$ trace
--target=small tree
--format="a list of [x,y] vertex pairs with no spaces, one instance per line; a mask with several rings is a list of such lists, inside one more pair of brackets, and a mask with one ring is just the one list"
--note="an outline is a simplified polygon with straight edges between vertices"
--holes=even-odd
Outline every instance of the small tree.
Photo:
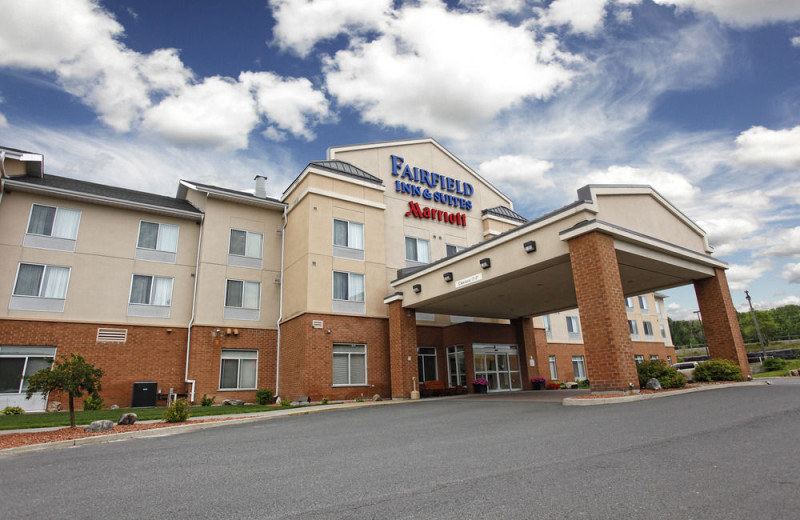
[[86,391],[90,396],[101,389],[100,381],[103,374],[102,370],[85,361],[83,357],[72,353],[70,359],[63,355],[60,361],[56,361],[51,369],[44,369],[40,370],[28,378],[28,385],[26,398],[30,399],[33,394],[39,392],[45,393],[54,391],[67,393],[69,398],[70,426],[75,427],[74,398],[81,398]]

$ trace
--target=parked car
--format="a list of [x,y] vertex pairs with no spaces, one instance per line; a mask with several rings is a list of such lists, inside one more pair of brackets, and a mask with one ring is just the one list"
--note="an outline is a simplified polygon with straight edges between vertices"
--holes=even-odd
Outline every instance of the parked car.
[[675,363],[672,367],[682,374],[686,377],[687,381],[691,382],[695,381],[694,380],[695,369],[699,362],[693,361],[687,361],[683,362]]

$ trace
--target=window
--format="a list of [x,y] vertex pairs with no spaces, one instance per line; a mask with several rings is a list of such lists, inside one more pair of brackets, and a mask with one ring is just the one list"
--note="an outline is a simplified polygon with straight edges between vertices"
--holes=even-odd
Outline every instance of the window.
[[634,305],[633,298],[629,297],[625,297],[625,303],[626,311],[629,312],[633,312],[634,310]]
[[447,346],[447,352],[449,386],[449,387],[453,388],[462,386],[466,386],[466,375],[464,351],[464,346]]
[[173,278],[144,275],[133,275],[129,303],[136,304],[163,306],[170,306],[173,284]]
[[418,359],[419,381],[433,381],[438,379],[437,374],[437,366],[436,347],[418,347]]
[[649,339],[653,339],[654,337],[654,330],[651,322],[649,321],[643,321],[643,327],[645,336]]
[[647,314],[648,313],[648,309],[647,300],[646,296],[638,296],[638,300],[640,309],[643,314]]
[[580,339],[581,335],[579,323],[577,316],[567,316],[566,319],[568,335],[568,339]]
[[333,299],[338,300],[361,302],[365,301],[364,275],[356,273],[342,272],[334,271],[333,276]]
[[638,340],[639,338],[638,323],[634,320],[628,320],[629,329],[630,335],[632,340]]
[[429,243],[427,240],[408,237],[405,237],[406,259],[407,261],[421,263],[430,263],[430,254]]
[[235,280],[227,280],[225,306],[227,307],[248,309],[255,310],[259,309],[260,297],[260,283],[258,282]]
[[578,381],[585,380],[586,376],[585,363],[584,356],[580,355],[578,356],[572,356],[573,371],[575,380]]
[[448,245],[450,244],[446,245],[446,256],[452,256],[466,249],[465,247],[454,245]]
[[337,246],[360,250],[364,250],[364,225],[361,223],[357,223],[344,220],[334,219],[334,224],[333,243]]
[[13,293],[16,296],[25,296],[46,298],[65,299],[70,271],[70,267],[62,267],[47,265],[20,263]]
[[257,389],[257,372],[258,350],[227,350],[223,349],[221,355],[220,384],[219,383],[220,390],[232,390]]
[[344,386],[367,385],[366,366],[366,344],[333,344],[333,377],[332,381],[334,386]]
[[656,300],[656,304],[657,312],[659,318],[663,318],[664,317],[663,310],[663,301],[659,300]]
[[33,204],[27,230],[27,233],[36,235],[73,240],[77,239],[77,233],[81,215],[81,211],[69,209]]
[[550,355],[549,358],[549,364],[551,380],[558,380],[558,375],[556,362],[556,358],[554,355]]
[[662,340],[666,343],[667,342],[667,338],[665,330],[665,326],[662,324],[660,324],[660,331]]
[[651,361],[660,359],[658,355],[650,355],[649,358]]
[[144,221],[140,221],[138,241],[137,242],[137,248],[174,253],[177,251],[178,238],[179,234],[179,226],[173,225],[156,223]]
[[671,365],[672,367],[672,363],[671,356],[667,356],[667,361],[670,367]]
[[230,233],[229,254],[243,257],[261,259],[263,254],[263,234],[254,232],[231,229]]
[[0,406],[19,406],[27,412],[33,411],[44,412],[47,404],[45,393],[34,393],[29,400],[25,398],[29,383],[28,378],[40,370],[50,368],[56,352],[56,347],[16,346],[10,346],[2,345],[0,349]]
[[644,363],[644,356],[642,355],[634,355],[634,357],[636,364],[641,364],[643,361]]
[[544,326],[546,332],[546,336],[549,340],[552,336],[552,331],[551,326],[550,315],[543,315],[542,318]]

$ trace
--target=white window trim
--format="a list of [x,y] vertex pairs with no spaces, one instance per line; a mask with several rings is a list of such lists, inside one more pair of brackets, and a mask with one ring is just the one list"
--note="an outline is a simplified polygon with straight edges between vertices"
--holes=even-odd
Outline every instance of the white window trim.
[[[573,371],[573,375],[576,381],[581,381],[586,379],[587,377],[586,371],[585,356],[581,355],[574,355],[572,357]],[[575,369],[576,365],[582,367],[583,374],[581,375],[578,374]]]
[[[365,303],[367,290],[366,287],[366,276],[362,273],[358,273],[345,271],[333,270],[332,279],[332,299],[335,301],[349,302],[356,303]],[[363,299],[359,300],[351,299],[349,294],[349,290],[350,276],[355,275],[361,276],[364,282],[364,286]],[[335,296],[335,273],[345,274],[348,275],[348,299],[336,298]]]
[[639,333],[638,322],[635,320],[628,320],[629,330],[630,335],[632,340],[638,340],[640,337]]
[[[649,339],[654,339],[654,329],[651,321],[643,321],[643,328],[644,336]],[[648,334],[648,325],[650,330]]]
[[[131,281],[129,291],[129,304],[134,305],[158,307],[171,307],[172,295],[174,288],[174,277],[163,276],[134,273],[131,277]],[[152,303],[137,303],[131,301],[133,294],[132,295],[133,285],[133,281],[136,276],[150,278],[150,298],[152,302],[153,292],[153,285],[156,278],[172,280],[170,294],[170,305],[160,305]]]
[[[259,351],[254,349],[222,349],[220,356],[219,375],[219,386],[218,391],[239,391],[254,390],[258,389],[258,383]],[[222,365],[224,359],[235,359],[239,361],[237,368],[237,387],[233,388],[221,386],[222,382]],[[255,359],[256,371],[255,386],[251,387],[240,387],[238,386],[241,375],[241,360],[245,359]],[[255,357],[238,357],[234,355],[236,353],[255,353]],[[225,357],[227,353],[229,357]]]
[[[361,228],[361,242],[365,245],[365,227],[364,223],[338,218],[333,218],[332,225],[332,241],[334,246],[359,251],[364,251],[365,247],[353,247],[351,239],[352,232],[351,224],[358,224]],[[348,228],[347,237],[347,245],[335,244],[335,226],[337,221],[346,223]]]
[[638,296],[638,301],[640,309],[643,315],[644,314],[649,314],[649,311],[646,296]]
[[406,262],[412,262],[419,265],[426,265],[431,263],[430,241],[427,239],[409,236],[405,236],[403,244],[404,251],[408,251],[405,246],[405,241],[410,239],[417,241],[417,257],[419,257],[419,242],[424,242],[428,244],[428,255],[429,257],[427,261],[416,259],[411,259],[406,256]]
[[[76,241],[80,226],[80,222],[82,215],[82,211],[71,208],[50,205],[46,204],[32,203],[26,228],[26,235],[52,238],[56,239]],[[75,237],[56,237],[51,234],[47,235],[29,232],[30,225],[34,207],[37,206],[48,208],[53,208],[55,211],[53,223],[53,227],[55,227],[58,216],[59,210],[63,210],[78,211],[78,221],[75,233]]]
[[[566,316],[568,339],[573,340],[577,340],[581,339],[581,331],[579,318],[576,316]],[[575,330],[569,331],[571,323],[575,324],[571,327]]]
[[333,347],[338,345],[355,347],[356,346],[362,346],[364,350],[363,353],[349,352],[345,352],[337,353],[332,350],[331,359],[331,375],[333,379],[333,357],[347,355],[348,359],[348,381],[352,380],[351,371],[351,363],[352,355],[363,355],[364,367],[364,383],[358,383],[354,384],[349,382],[347,383],[332,383],[332,387],[369,387],[367,354],[367,345],[364,343],[334,343]]
[[[460,352],[462,359],[466,362],[464,347],[463,345],[451,345],[446,348],[446,354],[447,358],[446,362],[447,366],[447,374],[448,378],[447,380],[448,388],[466,387],[466,366],[463,374],[459,368],[458,360]],[[452,387],[452,378],[453,374],[451,371],[450,362],[450,358],[451,354],[455,360],[456,372],[455,376],[456,382],[456,387]]]
[[[172,224],[166,224],[159,222],[148,221],[143,219],[139,221],[139,226],[136,244],[136,249],[147,251],[154,251],[164,253],[177,253],[177,247],[179,242],[180,226]],[[139,245],[143,223],[154,224],[158,226],[158,228],[155,248],[144,247]],[[176,240],[176,245],[175,250],[164,249],[160,247],[162,237],[161,232],[162,226],[171,226],[178,229],[178,240]]]
[[[247,280],[226,278],[225,282],[224,307],[231,309],[240,309],[254,311],[260,310],[260,306],[262,297],[262,286],[261,282]],[[242,306],[233,306],[227,305],[228,282],[242,282],[243,284],[250,283],[254,284],[258,284],[259,291],[258,298],[258,305],[256,308],[244,307],[244,284],[243,289]]]
[[558,373],[556,355],[548,355],[548,362],[551,380],[559,380]]
[[[264,234],[260,232],[257,232],[234,228],[230,228],[229,233],[229,245],[228,252],[229,256],[233,256],[243,258],[263,260],[264,238]],[[234,231],[237,231],[245,233],[245,254],[239,254],[231,252],[231,245],[232,235]],[[259,235],[261,238],[261,248],[259,256],[249,256],[246,254],[247,250],[247,245],[251,235]]]

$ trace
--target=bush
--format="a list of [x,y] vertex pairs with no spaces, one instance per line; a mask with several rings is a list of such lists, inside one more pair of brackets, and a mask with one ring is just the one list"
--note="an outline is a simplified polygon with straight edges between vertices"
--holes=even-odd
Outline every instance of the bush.
[[731,361],[722,359],[724,360],[711,360],[699,363],[695,369],[695,374],[694,379],[699,382],[722,381],[743,381],[744,377],[739,367]]
[[560,389],[561,387],[559,384],[551,381],[546,384],[546,389],[550,390],[555,389]]
[[188,400],[182,399],[174,402],[166,409],[163,416],[165,421],[169,423],[185,422],[190,417]]
[[255,394],[258,404],[263,405],[271,404],[273,402],[274,392],[265,388],[257,390],[256,394]]
[[680,388],[686,386],[686,378],[675,369],[667,364],[665,360],[647,360],[637,364],[637,369],[640,386],[643,389],[651,378],[656,378],[664,389],[673,388]]
[[322,397],[321,402],[322,405],[324,405],[328,404],[328,400],[329,401],[327,397]]
[[590,387],[590,381],[587,379],[583,379],[585,380],[578,381],[579,388],[589,389]]
[[765,371],[770,371],[781,370],[785,369],[788,363],[786,360],[778,358],[768,358],[763,361],[762,365]]
[[201,406],[205,407],[209,407],[213,405],[215,400],[215,396],[213,396],[209,397],[205,394],[204,393],[201,399]]
[[85,399],[83,408],[86,412],[86,410],[101,410],[104,404],[104,400],[95,392]]
[[8,406],[2,410],[2,414],[5,415],[21,415],[25,413],[25,412],[21,407],[17,406]]
[[290,407],[291,405],[291,400],[287,398],[283,398],[279,400],[281,406],[286,407]]

